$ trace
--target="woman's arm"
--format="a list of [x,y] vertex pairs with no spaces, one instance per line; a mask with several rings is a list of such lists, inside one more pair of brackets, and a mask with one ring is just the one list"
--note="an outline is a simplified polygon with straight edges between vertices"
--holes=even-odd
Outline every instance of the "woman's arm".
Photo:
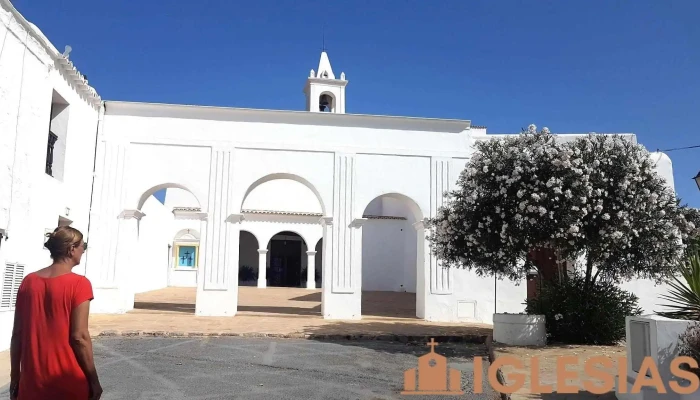
[[84,301],[72,310],[71,317],[71,322],[70,343],[80,367],[84,373],[91,387],[97,384],[99,387],[99,381],[94,363],[92,344],[88,328],[89,311],[90,301]]

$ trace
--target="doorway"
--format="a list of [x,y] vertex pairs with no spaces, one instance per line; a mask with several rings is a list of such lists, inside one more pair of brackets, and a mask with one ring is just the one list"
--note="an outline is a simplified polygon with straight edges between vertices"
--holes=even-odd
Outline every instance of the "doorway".
[[270,243],[270,265],[267,273],[267,277],[269,286],[284,287],[301,287],[302,251],[303,239],[295,233],[291,232],[283,232],[273,237]]

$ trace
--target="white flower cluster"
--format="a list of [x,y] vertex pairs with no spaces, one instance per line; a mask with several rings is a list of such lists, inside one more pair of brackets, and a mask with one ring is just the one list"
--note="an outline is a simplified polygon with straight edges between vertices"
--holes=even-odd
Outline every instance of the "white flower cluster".
[[656,173],[648,152],[642,147],[618,136],[590,135],[571,142],[562,143],[543,131],[537,134],[535,125],[530,125],[526,134],[477,143],[478,150],[461,175],[456,190],[448,195],[446,206],[438,210],[429,239],[436,254],[449,264],[471,268],[484,275],[498,274],[515,280],[525,275],[522,261],[531,250],[547,245],[555,247],[568,259],[584,254],[608,278],[654,277],[667,274],[682,251],[682,242],[691,231],[673,193]]

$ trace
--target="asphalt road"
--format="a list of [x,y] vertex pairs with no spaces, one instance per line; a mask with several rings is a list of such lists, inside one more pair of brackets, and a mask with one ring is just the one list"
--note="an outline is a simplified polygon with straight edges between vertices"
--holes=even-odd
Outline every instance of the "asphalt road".
[[[289,339],[213,338],[101,338],[94,341],[95,359],[104,391],[103,400],[225,399],[396,399],[492,399],[496,398],[484,379],[485,393],[473,394],[473,357],[484,357],[484,377],[488,366],[484,345],[444,343],[437,346],[435,351],[447,357],[448,367],[462,370],[462,387],[466,394],[461,396],[403,396],[403,370],[417,367],[418,357],[428,352],[430,348],[424,344],[407,344],[378,341],[346,341],[328,342]],[[7,385],[0,390],[0,399],[7,398]]]

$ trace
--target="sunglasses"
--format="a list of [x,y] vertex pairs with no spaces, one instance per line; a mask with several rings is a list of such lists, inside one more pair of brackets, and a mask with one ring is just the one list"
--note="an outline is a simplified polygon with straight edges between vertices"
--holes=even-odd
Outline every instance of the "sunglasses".
[[[83,242],[82,246],[84,250],[87,250],[88,248],[88,244],[87,242]],[[74,247],[80,247],[80,244],[75,244]]]

